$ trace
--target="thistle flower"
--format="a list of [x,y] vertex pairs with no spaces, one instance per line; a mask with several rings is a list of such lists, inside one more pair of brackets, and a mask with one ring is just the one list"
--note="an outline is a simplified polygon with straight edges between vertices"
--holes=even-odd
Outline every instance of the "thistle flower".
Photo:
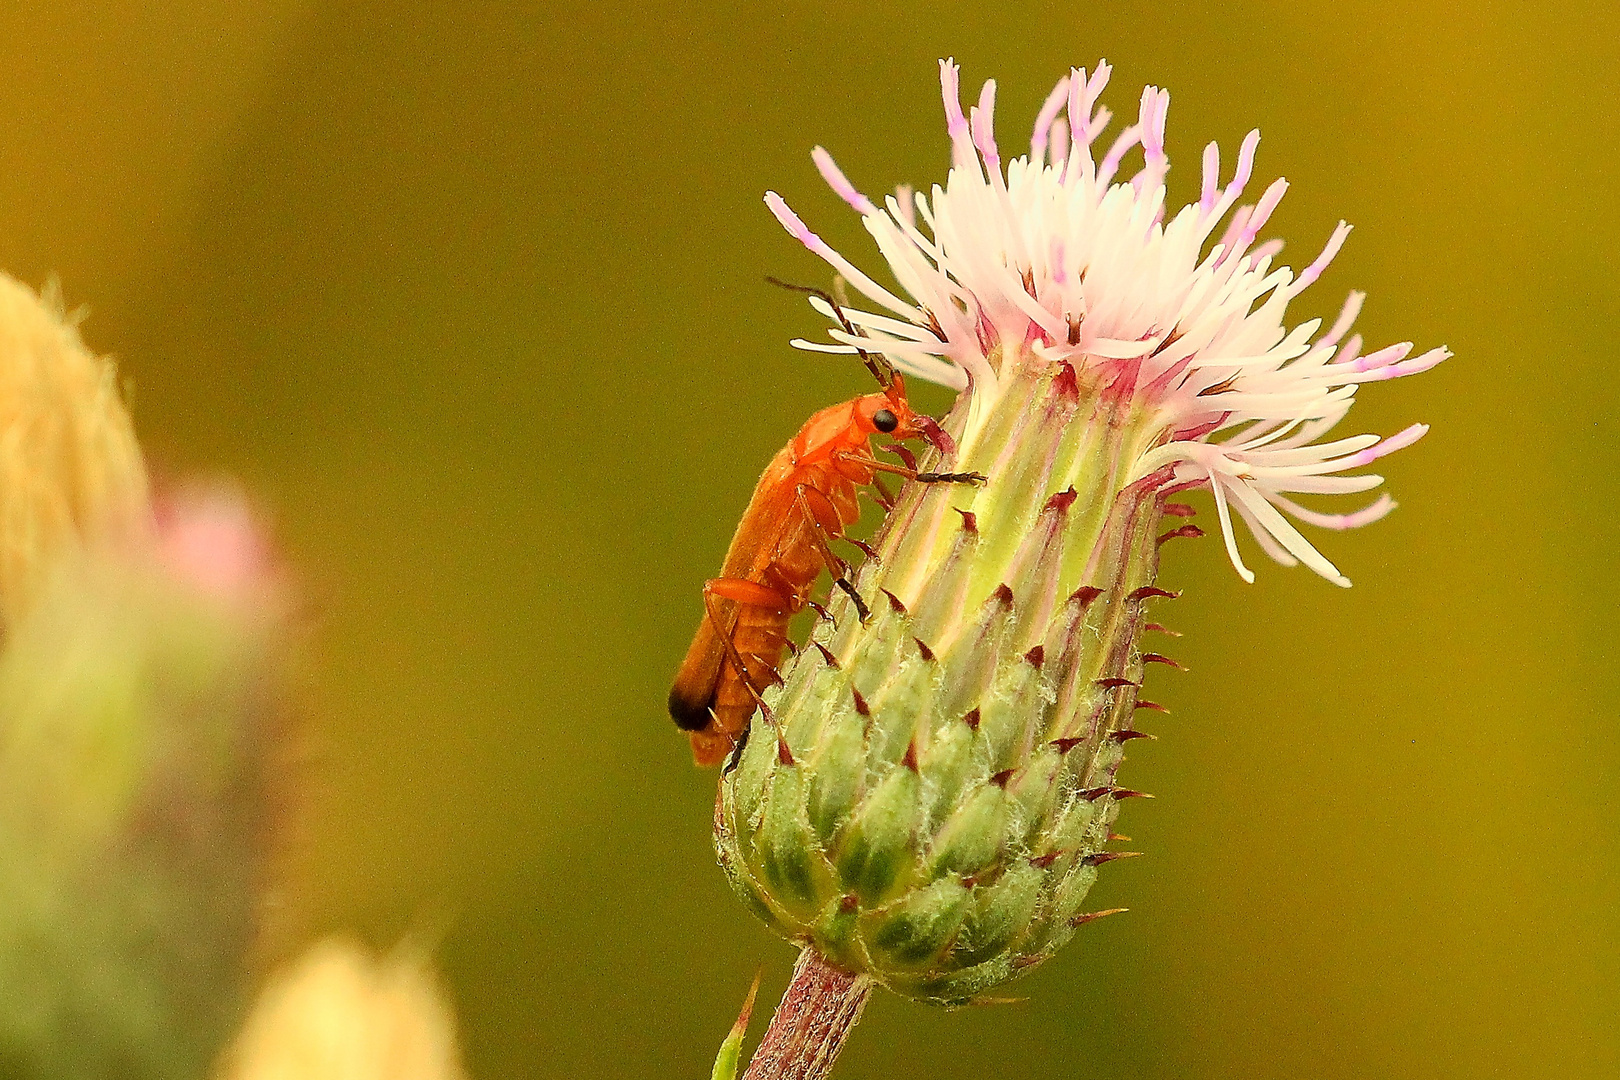
[[[1160,544],[1200,532],[1193,524],[1161,530],[1162,517],[1193,514],[1174,494],[1207,485],[1233,566],[1252,581],[1235,539],[1234,510],[1266,553],[1283,564],[1301,562],[1339,586],[1350,583],[1287,519],[1335,529],[1368,524],[1395,506],[1387,497],[1341,515],[1306,509],[1290,496],[1360,492],[1382,483],[1377,475],[1344,475],[1418,439],[1426,428],[1318,442],[1348,412],[1359,384],[1427,370],[1450,354],[1438,348],[1412,358],[1407,342],[1367,352],[1349,331],[1363,298],[1354,292],[1325,335],[1318,319],[1287,329],[1286,304],[1322,274],[1350,231],[1342,222],[1303,272],[1273,265],[1281,243],[1257,240],[1287,186],[1278,179],[1253,204],[1239,205],[1253,169],[1258,133],[1249,134],[1224,182],[1217,146],[1205,149],[1200,198],[1171,215],[1165,205],[1167,91],[1146,88],[1136,121],[1095,154],[1110,114],[1097,105],[1110,69],[1076,70],[1057,84],[1036,120],[1029,155],[1003,163],[993,130],[994,82],[964,114],[954,62],[940,67],[952,169],[927,196],[903,188],[877,205],[848,181],[822,148],[812,155],[831,188],[858,211],[906,298],[878,283],[823,241],[773,192],[765,200],[781,224],[878,311],[810,301],[834,322],[828,343],[794,342],[807,350],[880,353],[900,370],[962,391],[944,424],[959,449],[949,468],[989,476],[982,489],[909,484],[887,519],[855,584],[875,610],[864,625],[843,597],[787,667],[723,780],[716,812],[717,851],[736,890],[768,924],[837,964],[920,1000],[958,1004],[1050,957],[1090,917],[1080,907],[1102,864],[1127,854],[1108,848],[1120,801],[1139,794],[1114,783],[1138,710],[1159,707],[1137,696],[1148,664],[1172,662],[1142,644],[1152,605],[1173,595],[1155,585]],[[1120,168],[1138,146],[1144,163],[1128,180]]]

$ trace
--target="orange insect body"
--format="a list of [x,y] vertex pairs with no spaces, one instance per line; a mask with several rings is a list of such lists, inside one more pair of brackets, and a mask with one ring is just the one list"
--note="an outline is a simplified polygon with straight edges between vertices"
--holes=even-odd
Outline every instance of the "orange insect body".
[[[704,584],[705,613],[669,695],[669,710],[678,725],[690,733],[695,761],[702,766],[718,763],[732,750],[755,710],[759,693],[773,680],[786,644],[789,619],[808,605],[812,585],[825,567],[845,590],[854,592],[842,575],[845,566],[827,545],[859,516],[858,488],[872,483],[878,470],[914,477],[912,470],[875,460],[869,441],[880,432],[898,439],[924,438],[945,450],[950,442],[932,418],[911,411],[900,376],[893,375],[882,392],[867,394],[816,412],[765,469],[733,537],[719,577]],[[925,479],[964,480],[968,477],[923,475]]]

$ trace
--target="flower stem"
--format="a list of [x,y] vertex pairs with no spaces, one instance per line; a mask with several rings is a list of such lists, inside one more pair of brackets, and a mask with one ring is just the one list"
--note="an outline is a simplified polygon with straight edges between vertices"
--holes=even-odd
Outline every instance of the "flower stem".
[[809,946],[801,952],[790,983],[742,1080],[821,1080],[828,1075],[847,1036],[858,1021],[874,983],[870,977],[849,973],[831,965]]

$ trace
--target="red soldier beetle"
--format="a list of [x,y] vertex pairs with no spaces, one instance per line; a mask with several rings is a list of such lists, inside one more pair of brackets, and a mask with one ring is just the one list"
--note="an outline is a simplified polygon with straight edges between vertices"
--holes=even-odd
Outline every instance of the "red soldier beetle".
[[[689,733],[696,763],[715,765],[734,749],[751,719],[765,687],[780,680],[776,670],[786,646],[789,619],[812,603],[810,590],[824,568],[830,572],[835,586],[849,595],[860,618],[867,618],[868,608],[848,579],[849,567],[830,547],[859,516],[858,492],[884,472],[927,483],[981,483],[986,478],[976,473],[932,473],[875,459],[870,440],[880,433],[896,440],[921,439],[948,455],[955,451],[949,437],[932,417],[912,411],[902,377],[881,357],[858,353],[882,389],[816,412],[764,470],[733,537],[719,576],[704,583],[704,615],[669,694],[669,711],[678,726]],[[825,291],[771,281],[824,299],[852,335],[838,304]]]

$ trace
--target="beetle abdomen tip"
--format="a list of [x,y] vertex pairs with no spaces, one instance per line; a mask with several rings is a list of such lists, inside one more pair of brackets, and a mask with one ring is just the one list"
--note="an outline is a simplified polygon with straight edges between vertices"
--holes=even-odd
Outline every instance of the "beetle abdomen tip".
[[669,713],[678,727],[686,731],[698,731],[708,727],[712,719],[710,708],[712,697],[699,701],[684,693],[678,685],[670,691],[668,702]]

